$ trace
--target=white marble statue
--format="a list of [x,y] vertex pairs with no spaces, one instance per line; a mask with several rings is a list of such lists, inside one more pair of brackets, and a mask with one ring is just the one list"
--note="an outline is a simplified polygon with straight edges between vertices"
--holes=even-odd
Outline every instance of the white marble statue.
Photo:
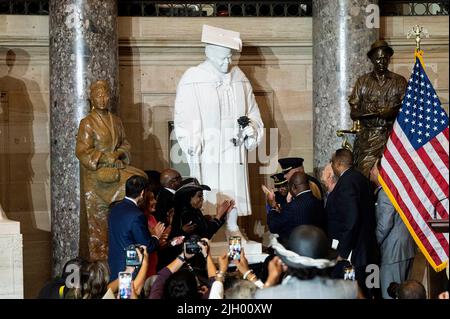
[[[190,168],[191,176],[195,177],[202,183],[211,187],[211,191],[204,194],[205,198],[205,214],[215,215],[216,203],[226,199],[234,199],[237,207],[228,214],[227,227],[228,232],[238,231],[237,216],[246,216],[251,214],[251,205],[248,180],[247,151],[255,149],[263,138],[264,128],[259,109],[254,96],[251,84],[244,74],[237,66],[231,67],[232,50],[241,51],[242,43],[238,32],[211,27],[205,25],[203,29],[202,42],[206,43],[205,53],[207,59],[198,66],[189,68],[182,77],[177,87],[174,118],[175,132],[179,144],[186,155]],[[248,117],[250,123],[244,127],[238,124],[237,120],[244,116]]]

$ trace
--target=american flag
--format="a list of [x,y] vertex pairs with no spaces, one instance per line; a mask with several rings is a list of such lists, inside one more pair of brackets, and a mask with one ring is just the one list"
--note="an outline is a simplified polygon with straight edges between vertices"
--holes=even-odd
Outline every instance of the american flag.
[[419,50],[416,54],[416,60],[399,114],[395,122],[381,161],[380,182],[407,226],[416,243],[435,271],[439,271],[445,268],[448,262],[449,254],[449,239],[448,234],[434,232],[427,223],[436,213],[438,218],[449,218],[449,120],[431,83],[425,72],[422,56],[423,52]]

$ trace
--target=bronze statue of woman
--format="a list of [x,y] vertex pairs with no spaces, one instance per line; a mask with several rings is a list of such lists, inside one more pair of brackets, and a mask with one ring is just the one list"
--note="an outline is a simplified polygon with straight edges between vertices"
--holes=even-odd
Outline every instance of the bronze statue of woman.
[[131,146],[127,140],[121,119],[110,112],[110,93],[108,83],[102,79],[91,85],[90,90],[91,111],[85,118],[81,120],[77,137],[76,150],[76,155],[80,162],[80,166],[85,204],[87,214],[89,239],[88,240],[90,260],[106,260],[108,246],[107,217],[110,203],[122,199],[125,195],[125,181],[133,175],[140,175],[146,177],[144,171],[130,166],[130,150]]

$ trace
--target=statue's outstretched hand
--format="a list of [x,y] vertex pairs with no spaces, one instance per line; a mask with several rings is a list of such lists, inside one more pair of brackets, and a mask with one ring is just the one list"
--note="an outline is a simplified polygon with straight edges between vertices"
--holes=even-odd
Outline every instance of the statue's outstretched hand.
[[245,136],[249,138],[254,138],[255,136],[255,129],[251,126],[246,126],[243,130],[243,136]]

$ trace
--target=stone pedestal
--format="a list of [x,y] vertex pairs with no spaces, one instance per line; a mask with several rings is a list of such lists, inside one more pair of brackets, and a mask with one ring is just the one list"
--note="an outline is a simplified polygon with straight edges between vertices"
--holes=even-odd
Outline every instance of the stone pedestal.
[[[260,263],[264,262],[268,254],[262,253],[262,244],[254,241],[246,241],[241,245],[244,250],[247,261],[248,260],[249,264]],[[215,261],[222,255],[229,250],[228,242],[222,241],[224,242],[214,242],[210,242],[211,255]]]
[[101,78],[109,83],[111,109],[116,111],[118,102],[118,50],[117,27],[117,0],[51,0],[49,5],[50,57],[50,103],[51,187],[52,238],[53,256],[53,275],[57,275],[66,261],[79,255],[80,245],[80,217],[83,212],[80,202],[81,195],[79,162],[75,155],[76,136],[81,118],[86,116],[90,109],[88,98],[90,85]]
[[20,222],[4,219],[0,215],[0,299],[22,299],[24,295],[23,288],[23,267],[22,236],[20,233]]
[[352,128],[352,122],[350,118],[350,108],[347,100],[358,77],[371,70],[371,64],[366,54],[372,44],[378,37],[378,29],[373,26],[370,14],[373,13],[374,6],[367,7],[372,4],[377,4],[377,0],[313,0],[313,106],[314,148],[314,169],[324,167],[329,161],[333,152],[341,147],[342,139],[336,136],[336,130]]

